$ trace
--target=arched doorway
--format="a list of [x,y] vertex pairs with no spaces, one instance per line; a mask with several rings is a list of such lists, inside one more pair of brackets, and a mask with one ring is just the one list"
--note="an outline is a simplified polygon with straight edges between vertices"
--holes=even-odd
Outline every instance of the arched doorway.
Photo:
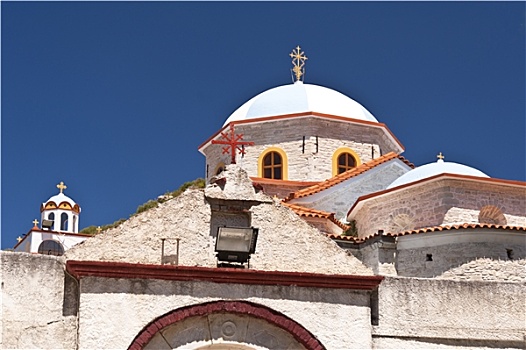
[[129,347],[130,350],[167,349],[224,350],[296,349],[325,349],[318,339],[302,326],[293,320],[282,314],[264,306],[244,301],[218,301],[181,308],[170,312],[149,323],[136,337]]

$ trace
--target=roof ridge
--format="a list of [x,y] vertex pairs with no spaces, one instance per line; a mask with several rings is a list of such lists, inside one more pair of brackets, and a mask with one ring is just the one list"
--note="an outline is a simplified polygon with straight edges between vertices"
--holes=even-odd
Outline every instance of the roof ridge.
[[347,230],[349,227],[343,223],[339,220],[335,218],[335,213],[332,213],[319,210],[305,207],[298,205],[290,203],[282,202],[283,205],[288,207],[301,217],[301,216],[308,217],[315,217],[327,219],[332,222],[343,230]]
[[302,198],[317,193],[334,186],[358,175],[362,174],[371,169],[392,159],[397,158],[399,159],[412,168],[414,168],[414,165],[402,156],[394,152],[390,152],[386,154],[361,164],[356,167],[311,186],[293,192],[283,199],[283,202],[287,202],[293,199]]
[[334,215],[334,213],[332,213],[324,211],[306,207],[292,203],[282,202],[282,204],[292,209],[293,210],[299,210],[307,212],[310,212],[314,214],[324,215],[327,216]]
[[446,231],[464,229],[475,229],[479,228],[492,229],[515,230],[520,231],[526,231],[526,226],[512,225],[503,225],[484,223],[462,223],[464,224],[441,225],[418,228],[419,229],[408,230],[396,233],[390,233],[378,232],[362,238],[359,238],[351,236],[329,234],[328,237],[332,239],[338,239],[342,240],[353,241],[356,243],[362,243],[370,239],[380,236],[396,237],[415,234],[426,233],[430,233],[440,231]]

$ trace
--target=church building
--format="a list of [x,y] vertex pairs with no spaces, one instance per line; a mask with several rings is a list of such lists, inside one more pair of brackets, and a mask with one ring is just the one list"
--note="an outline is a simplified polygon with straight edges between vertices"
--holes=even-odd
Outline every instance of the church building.
[[482,171],[447,159],[445,154],[429,155],[429,163],[417,167],[402,155],[404,147],[389,128],[358,102],[335,90],[305,82],[305,54],[298,45],[290,54],[294,82],[259,93],[236,109],[198,149],[205,156],[205,189],[193,188],[90,238],[78,233],[80,206],[64,194],[65,184],[58,184],[59,193],[41,205],[41,228],[36,225],[15,245],[15,252],[2,252],[2,348],[105,349],[407,349],[525,349],[526,337],[526,182],[493,178]]
[[61,181],[57,186],[59,193],[49,198],[46,202],[42,203],[40,209],[41,215],[40,228],[38,219],[33,220],[34,227],[22,237],[17,238],[18,243],[14,246],[13,250],[19,252],[35,253],[58,256],[63,255],[66,250],[90,237],[90,235],[79,233],[79,218],[81,210],[80,206],[72,199],[63,193],[67,186]]

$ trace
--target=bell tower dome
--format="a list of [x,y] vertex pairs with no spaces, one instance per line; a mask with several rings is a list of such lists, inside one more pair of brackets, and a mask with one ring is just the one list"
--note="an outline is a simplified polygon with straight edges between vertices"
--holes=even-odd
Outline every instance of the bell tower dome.
[[50,224],[49,230],[72,233],[78,233],[79,221],[79,216],[81,209],[79,205],[73,200],[64,194],[63,191],[68,187],[61,181],[56,187],[60,190],[59,194],[53,196],[41,205],[41,221],[44,228],[44,222]]

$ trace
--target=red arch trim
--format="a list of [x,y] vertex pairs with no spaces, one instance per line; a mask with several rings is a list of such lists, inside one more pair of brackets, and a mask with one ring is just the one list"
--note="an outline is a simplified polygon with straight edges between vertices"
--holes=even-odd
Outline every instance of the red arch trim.
[[173,324],[194,316],[203,316],[216,313],[228,313],[253,316],[257,318],[262,319],[282,329],[290,334],[307,349],[312,350],[325,350],[325,348],[317,338],[302,326],[293,320],[282,314],[267,307],[253,303],[242,301],[217,301],[180,308],[172,311],[150,322],[136,337],[128,348],[130,350],[142,350],[147,343],[162,329]]

